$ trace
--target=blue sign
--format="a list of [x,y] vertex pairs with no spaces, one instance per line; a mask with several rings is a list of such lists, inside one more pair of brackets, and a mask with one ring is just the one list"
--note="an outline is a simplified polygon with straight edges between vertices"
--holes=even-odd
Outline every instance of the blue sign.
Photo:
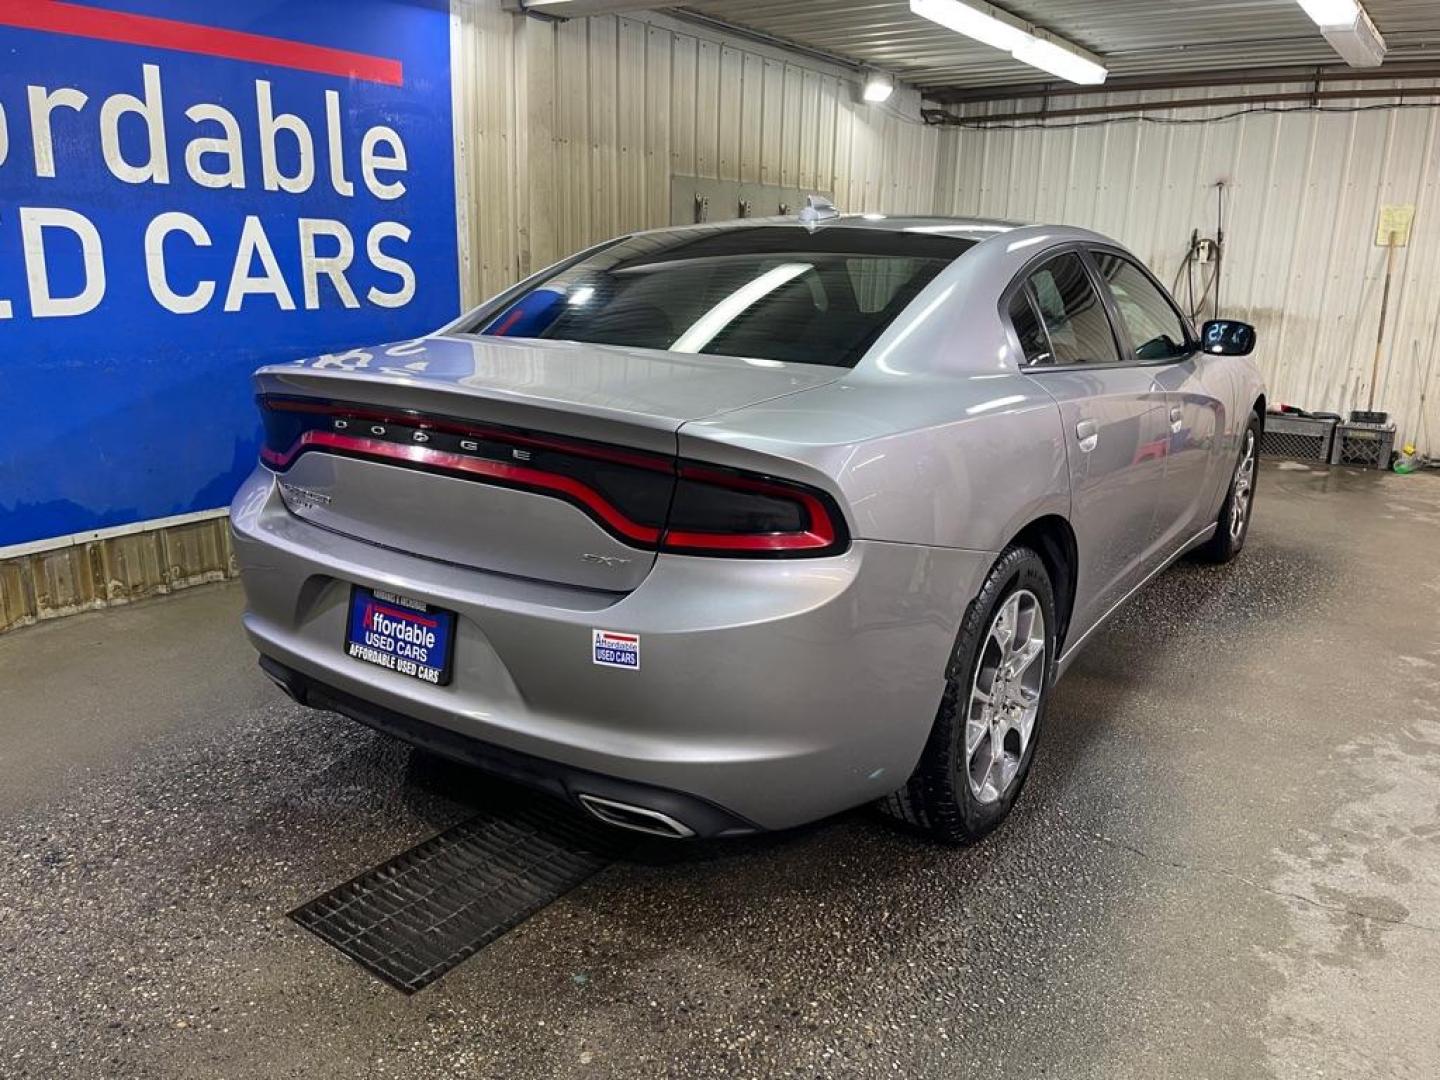
[[258,365],[424,334],[454,317],[459,306],[447,0],[230,0],[224,5],[162,0],[69,3],[0,3],[0,546],[224,506],[256,460],[260,436],[248,376]]

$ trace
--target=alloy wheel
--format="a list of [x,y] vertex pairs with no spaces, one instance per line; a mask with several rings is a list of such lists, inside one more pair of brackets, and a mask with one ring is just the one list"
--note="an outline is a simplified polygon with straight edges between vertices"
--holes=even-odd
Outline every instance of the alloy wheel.
[[972,794],[979,803],[991,803],[1004,796],[1016,779],[1031,738],[1045,686],[1047,641],[1044,612],[1036,595],[1023,588],[1009,595],[994,615],[975,670],[965,724],[965,767]]
[[1253,490],[1256,464],[1255,445],[1255,438],[1253,430],[1247,429],[1244,436],[1243,452],[1234,477],[1229,527],[1231,539],[1237,542],[1243,534],[1250,507]]

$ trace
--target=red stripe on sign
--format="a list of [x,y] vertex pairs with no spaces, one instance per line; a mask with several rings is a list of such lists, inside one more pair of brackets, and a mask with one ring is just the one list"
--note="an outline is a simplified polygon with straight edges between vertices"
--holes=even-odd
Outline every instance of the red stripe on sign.
[[377,610],[396,619],[414,622],[429,628],[437,628],[438,620],[426,617],[414,612],[405,611],[391,607],[377,601],[367,602],[364,620],[367,624],[371,622],[370,615]]
[[403,64],[398,60],[180,21],[101,9],[57,0],[0,0],[0,25],[178,51],[263,64],[396,86],[403,85]]

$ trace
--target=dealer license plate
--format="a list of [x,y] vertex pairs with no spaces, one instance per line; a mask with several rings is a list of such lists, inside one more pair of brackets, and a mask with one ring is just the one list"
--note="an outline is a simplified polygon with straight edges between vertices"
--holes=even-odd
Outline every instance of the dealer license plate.
[[451,679],[456,615],[452,612],[388,592],[356,586],[352,588],[345,644],[346,654],[354,659],[379,666],[432,685],[447,685]]

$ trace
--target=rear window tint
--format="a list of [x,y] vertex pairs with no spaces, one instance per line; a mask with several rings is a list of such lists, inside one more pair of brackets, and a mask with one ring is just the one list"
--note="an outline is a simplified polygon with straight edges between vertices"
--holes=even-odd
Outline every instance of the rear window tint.
[[973,241],[950,237],[831,226],[811,232],[796,225],[718,228],[702,227],[627,239],[595,253],[526,292],[487,323],[480,333],[839,366],[853,366],[885,328],[944,267],[973,245]]

